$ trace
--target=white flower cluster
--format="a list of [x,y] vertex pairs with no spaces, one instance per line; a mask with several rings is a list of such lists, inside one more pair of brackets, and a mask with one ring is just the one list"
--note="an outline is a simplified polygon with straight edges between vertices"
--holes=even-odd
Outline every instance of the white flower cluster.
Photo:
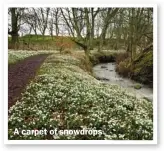
[[54,53],[54,51],[41,51],[43,50],[35,51],[30,51],[20,50],[14,51],[16,50],[9,50],[8,55],[8,62],[9,64],[13,64],[17,62],[18,61],[22,60],[28,57],[39,54]]
[[[140,100],[130,95],[116,85],[107,85],[100,82],[78,67],[80,61],[70,56],[56,54],[48,57],[42,66],[35,80],[28,85],[25,92],[22,95],[22,99],[17,102],[9,111],[9,139],[73,139],[77,140],[79,139],[102,140],[106,139],[115,140],[149,140],[153,139],[153,108],[152,103],[143,99]],[[82,129],[82,127],[86,127],[88,129],[93,129],[102,130],[103,134],[94,136],[90,135],[80,136],[82,135],[57,136],[57,137],[48,135],[46,136],[30,136],[13,135],[13,132],[16,127],[22,129],[42,129],[46,128],[48,130],[57,128],[58,129]]]

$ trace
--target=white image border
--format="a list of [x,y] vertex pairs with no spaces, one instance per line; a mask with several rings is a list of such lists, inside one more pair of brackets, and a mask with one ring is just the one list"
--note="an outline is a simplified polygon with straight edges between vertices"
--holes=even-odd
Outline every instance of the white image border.
[[[4,28],[5,26],[4,33],[4,143],[7,144],[38,144],[42,145],[49,144],[157,144],[157,106],[158,102],[157,97],[157,87],[158,89],[157,82],[157,51],[158,53],[157,44],[157,5],[155,4],[100,4],[86,4],[88,5],[80,4],[5,4],[4,7]],[[153,7],[153,140],[103,140],[8,140],[8,8],[10,7]]]

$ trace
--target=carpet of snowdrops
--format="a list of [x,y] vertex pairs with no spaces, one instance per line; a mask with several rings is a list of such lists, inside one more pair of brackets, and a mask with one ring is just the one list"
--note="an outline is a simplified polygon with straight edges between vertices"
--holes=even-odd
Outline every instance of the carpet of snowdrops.
[[54,51],[43,51],[45,50],[41,51],[31,51],[17,50],[9,50],[8,55],[8,63],[10,64],[14,64],[18,62],[19,61],[31,56],[39,54],[54,53]]
[[[20,100],[18,100],[16,104],[9,109],[8,134],[9,139],[29,140],[34,139],[60,139],[65,140],[69,139],[74,140],[105,140],[103,139],[112,140],[153,140],[153,103],[143,99],[139,100],[133,96],[130,95],[118,86],[116,85],[108,85],[97,80],[79,67],[81,62],[77,59],[67,54],[68,55],[53,54],[48,57],[39,70],[36,77],[27,87]],[[15,128],[28,130],[45,129],[49,130],[57,128],[58,129],[69,129],[74,130],[79,129],[98,130],[102,130],[103,134],[101,135],[57,135],[53,136],[49,135],[44,136],[22,135],[14,135]]]

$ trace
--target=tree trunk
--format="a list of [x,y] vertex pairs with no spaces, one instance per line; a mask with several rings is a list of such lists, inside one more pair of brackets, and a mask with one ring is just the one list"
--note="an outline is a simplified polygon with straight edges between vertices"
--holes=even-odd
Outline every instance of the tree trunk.
[[89,49],[87,47],[83,50],[85,51],[85,55],[88,57],[89,57],[89,53],[90,53]]
[[98,48],[99,53],[102,49],[103,45],[103,39],[101,35],[100,38]]
[[18,41],[18,33],[17,20],[16,12],[16,8],[11,8],[11,14],[12,28],[11,36],[12,38],[12,44],[16,45],[16,44]]

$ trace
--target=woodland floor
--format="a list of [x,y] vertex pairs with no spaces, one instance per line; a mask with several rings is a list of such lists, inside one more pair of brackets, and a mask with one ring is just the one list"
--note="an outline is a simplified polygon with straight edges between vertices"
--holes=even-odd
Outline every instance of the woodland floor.
[[48,54],[39,54],[41,55],[37,55],[29,57],[13,65],[9,65],[8,70],[8,108],[9,108],[16,103],[17,98],[19,98],[22,92],[28,83],[34,78],[37,71],[40,67],[41,65],[48,56]]

